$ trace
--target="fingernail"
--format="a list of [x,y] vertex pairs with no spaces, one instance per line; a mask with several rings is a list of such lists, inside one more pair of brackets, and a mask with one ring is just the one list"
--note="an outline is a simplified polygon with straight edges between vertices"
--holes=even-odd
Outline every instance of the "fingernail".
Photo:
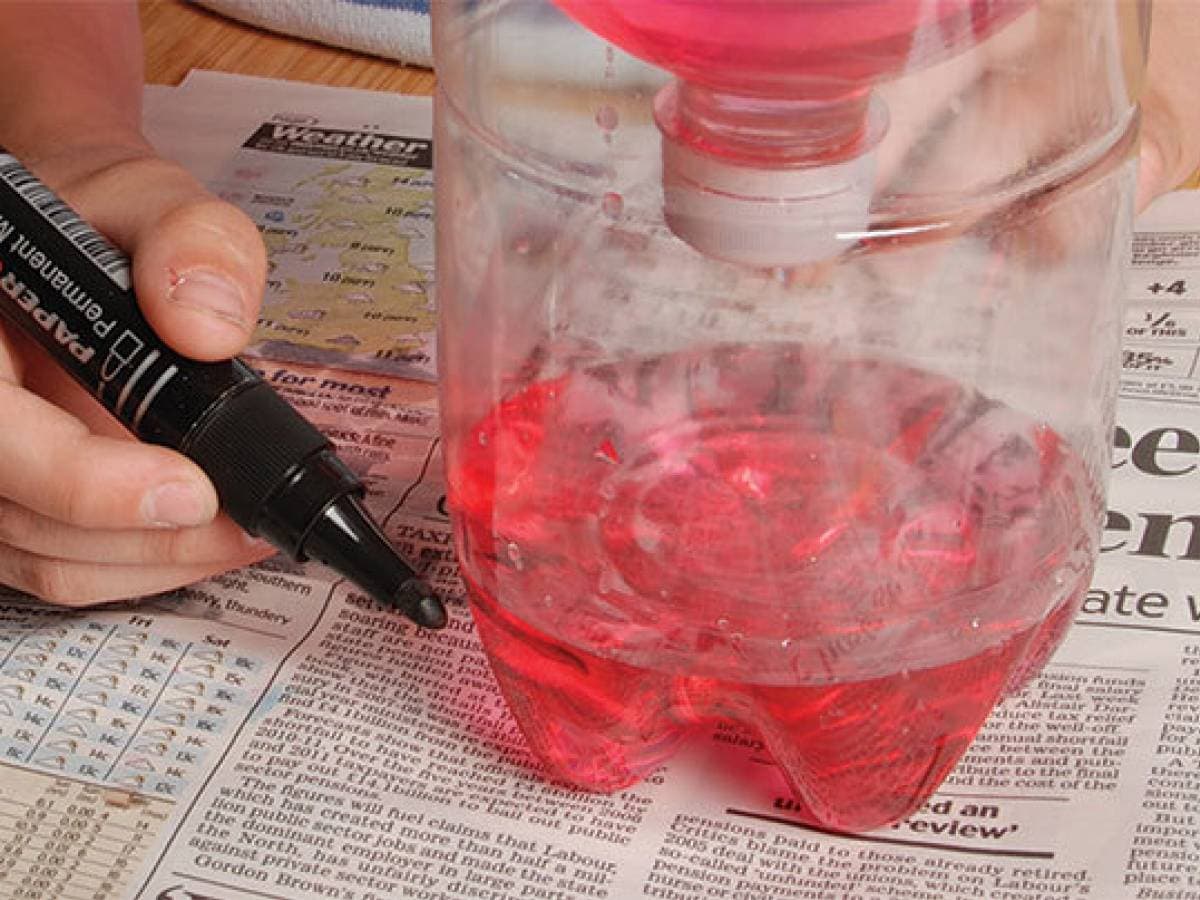
[[180,481],[162,484],[147,492],[142,501],[142,513],[144,521],[153,527],[185,527],[203,525],[210,521],[215,513],[205,492],[192,483]]
[[207,269],[195,269],[180,274],[172,273],[171,286],[167,295],[169,300],[181,307],[205,314],[235,325],[242,330],[248,330],[251,324],[246,321],[246,309],[241,290],[235,282],[219,272]]

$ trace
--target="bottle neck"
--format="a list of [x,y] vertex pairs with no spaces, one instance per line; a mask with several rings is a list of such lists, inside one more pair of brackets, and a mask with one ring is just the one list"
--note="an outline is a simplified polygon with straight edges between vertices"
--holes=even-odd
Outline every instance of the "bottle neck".
[[865,89],[800,99],[737,95],[678,80],[662,89],[655,102],[655,119],[662,134],[664,218],[676,235],[707,256],[756,267],[793,267],[839,255],[854,242],[848,236],[866,230],[874,188],[875,148],[887,128],[884,104]]
[[870,89],[862,87],[807,97],[750,96],[727,92],[685,81],[675,81],[660,92],[655,105],[655,119],[666,138],[689,146],[693,151],[743,165],[776,168],[826,165],[858,156],[875,145],[882,135],[882,120],[877,116]]

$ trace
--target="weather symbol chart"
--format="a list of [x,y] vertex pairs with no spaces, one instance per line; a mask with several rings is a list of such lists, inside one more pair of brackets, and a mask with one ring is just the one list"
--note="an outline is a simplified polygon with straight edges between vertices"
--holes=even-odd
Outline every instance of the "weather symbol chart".
[[247,686],[259,673],[260,663],[230,648],[225,640],[182,640],[157,634],[151,629],[152,619],[134,615],[107,622],[100,618],[48,617],[38,612],[26,622],[7,620],[0,629],[0,757],[2,761],[50,773],[97,782],[128,791],[170,798],[182,795],[233,723],[233,710],[248,707]]
[[115,900],[128,895],[131,880],[185,800],[202,783],[269,679],[271,668],[263,663],[262,640],[281,640],[281,634],[227,620],[227,615],[162,617],[147,605],[147,612],[75,610],[50,607],[0,591],[0,895],[61,900]]

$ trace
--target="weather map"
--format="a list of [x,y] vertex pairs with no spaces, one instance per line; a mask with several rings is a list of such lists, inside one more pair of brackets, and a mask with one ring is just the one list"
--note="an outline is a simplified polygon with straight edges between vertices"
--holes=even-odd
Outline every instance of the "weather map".
[[213,188],[219,195],[241,207],[258,224],[268,251],[268,281],[251,355],[428,380],[435,379],[433,273],[433,183],[429,140],[271,122],[263,124],[246,142]]

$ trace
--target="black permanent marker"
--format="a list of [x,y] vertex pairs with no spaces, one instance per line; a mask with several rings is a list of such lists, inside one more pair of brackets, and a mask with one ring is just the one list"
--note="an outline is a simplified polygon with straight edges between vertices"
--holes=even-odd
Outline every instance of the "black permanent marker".
[[204,364],[178,355],[157,338],[137,308],[127,260],[9,154],[0,152],[0,314],[44,347],[52,357],[140,439],[176,449],[195,461],[211,478],[225,511],[249,533],[266,539],[296,560],[317,559],[343,574],[384,604],[397,607],[419,625],[435,628],[444,625],[447,616],[441,601],[398,555],[362,507],[363,483],[336,457],[332,444],[241,360]]

